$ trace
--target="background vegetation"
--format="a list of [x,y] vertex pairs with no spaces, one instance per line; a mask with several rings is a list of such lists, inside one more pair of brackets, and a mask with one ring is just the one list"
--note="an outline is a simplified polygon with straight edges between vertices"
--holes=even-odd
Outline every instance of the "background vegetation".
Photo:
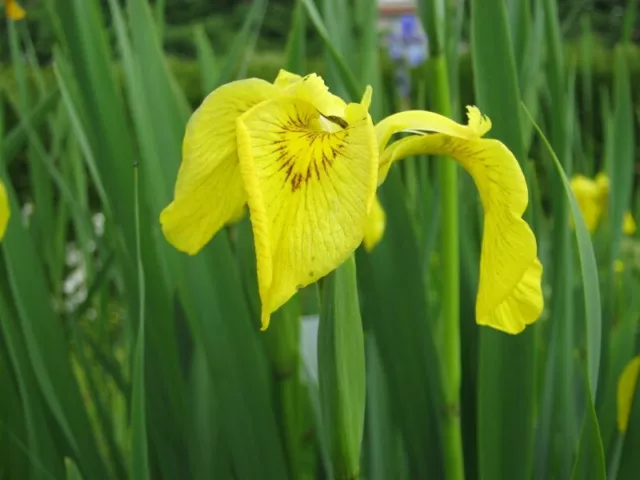
[[[640,466],[640,394],[633,399],[628,431],[617,428],[617,383],[624,366],[640,352],[640,245],[636,235],[621,235],[623,212],[640,213],[637,176],[640,99],[640,56],[637,1],[472,0],[468,2],[418,1],[420,14],[430,39],[430,60],[411,70],[411,93],[404,99],[396,89],[397,69],[379,39],[377,4],[366,0],[215,1],[24,0],[28,19],[4,24],[0,37],[2,110],[0,175],[8,186],[12,215],[0,256],[0,475],[10,479],[190,478],[257,479],[350,478],[484,478],[489,480],[531,478],[634,478]],[[193,108],[217,85],[250,75],[272,80],[279,69],[321,73],[334,92],[353,100],[368,83],[374,87],[373,120],[407,107],[444,110],[461,120],[465,104],[476,104],[494,120],[491,136],[505,142],[521,162],[531,194],[527,220],[534,226],[543,265],[546,308],[541,320],[515,338],[475,325],[474,313],[482,216],[473,183],[460,172],[456,197],[459,205],[459,271],[443,270],[441,160],[412,159],[392,171],[380,194],[388,219],[384,238],[371,254],[358,250],[355,260],[320,284],[309,287],[277,313],[267,333],[258,332],[258,306],[251,230],[248,218],[220,233],[196,258],[177,253],[162,238],[157,216],[172,197],[184,127]],[[612,179],[606,218],[592,236],[585,231],[564,179],[578,172],[592,177],[601,170]],[[346,317],[363,321],[364,368],[351,373],[361,380],[366,371],[366,403],[343,394],[349,383],[333,377],[349,349],[341,350],[330,333]],[[457,351],[447,347],[443,280],[459,274]],[[328,405],[335,401],[365,408],[364,425],[336,421]],[[359,301],[336,310],[344,279],[357,271]],[[558,167],[522,105],[541,127],[562,165]],[[300,314],[322,315],[317,358],[313,322]],[[460,431],[461,450],[451,446],[450,429]],[[336,436],[351,438],[344,449],[334,448]]]

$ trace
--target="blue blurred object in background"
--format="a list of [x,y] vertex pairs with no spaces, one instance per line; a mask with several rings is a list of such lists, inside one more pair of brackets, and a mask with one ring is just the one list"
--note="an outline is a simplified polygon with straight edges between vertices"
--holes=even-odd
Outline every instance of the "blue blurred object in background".
[[419,19],[413,14],[406,14],[400,16],[393,20],[390,32],[387,38],[387,45],[389,57],[396,63],[396,80],[400,94],[404,97],[408,97],[410,90],[410,78],[408,70],[419,66],[426,60],[428,53],[428,46],[427,39]]

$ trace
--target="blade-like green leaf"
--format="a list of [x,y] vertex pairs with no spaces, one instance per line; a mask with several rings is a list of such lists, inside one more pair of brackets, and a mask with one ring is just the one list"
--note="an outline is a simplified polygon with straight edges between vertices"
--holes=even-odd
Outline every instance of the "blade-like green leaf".
[[252,4],[241,29],[234,38],[230,48],[221,64],[216,77],[212,84],[215,88],[234,79],[237,73],[242,78],[250,57],[253,51],[253,46],[261,27],[266,11],[268,0],[255,0]]
[[[81,470],[93,479],[105,478],[108,471],[100,457],[81,396],[67,357],[67,350],[62,331],[48,301],[33,301],[33,299],[49,299],[42,266],[38,260],[38,255],[31,238],[21,225],[19,216],[14,216],[10,222],[2,246],[7,264],[8,275],[30,361],[43,396],[55,419]],[[12,188],[7,184],[11,211],[19,211],[19,206]]]
[[150,478],[149,469],[147,431],[146,425],[147,421],[145,403],[145,291],[144,268],[142,262],[140,235],[140,215],[138,177],[138,169],[134,175],[136,239],[136,251],[138,275],[139,315],[139,323],[133,360],[133,371],[131,408],[132,440],[131,467],[131,478],[146,480]]
[[637,382],[636,389],[633,398],[627,431],[624,435],[624,440],[617,477],[621,480],[634,478],[639,470],[640,466],[640,457],[637,455],[640,448],[640,382]]
[[[531,475],[534,414],[535,361],[535,325],[516,337],[512,337],[486,328],[480,332],[478,387],[478,459],[480,478],[495,479],[527,478]],[[509,147],[524,169],[527,157],[524,148],[519,106],[520,99],[514,59],[504,2],[500,0],[482,1],[475,0],[471,2],[472,39],[472,56],[475,74],[475,89],[478,107],[492,119],[493,125],[491,136],[501,140]]]
[[[24,422],[26,441],[19,445],[16,433],[10,419],[6,418],[1,427],[3,434],[12,445],[8,448],[3,448],[3,473],[9,477],[22,475],[18,466],[24,458],[30,461],[22,463],[25,467],[24,478],[27,476],[26,471],[30,471],[30,478],[39,479],[51,479],[62,474],[62,465],[56,461],[58,453],[54,448],[49,429],[43,414],[43,406],[38,394],[36,381],[29,362],[26,348],[17,324],[17,315],[8,304],[9,292],[5,284],[0,289],[0,330],[7,356],[7,363],[3,363],[2,375],[11,382],[9,360],[19,395],[19,409],[10,408],[9,403],[4,403],[1,410],[5,416],[14,416]],[[17,456],[16,450],[26,450]],[[4,394],[9,397],[7,390],[3,388]]]
[[306,73],[306,32],[307,18],[305,8],[301,0],[296,0],[293,15],[293,24],[289,32],[285,54],[286,60],[286,68],[288,71],[302,75]]
[[[604,480],[607,478],[605,466],[605,462],[602,441],[600,434],[598,422],[592,397],[588,395],[587,402],[587,406],[580,436],[580,441],[577,458],[575,462],[571,478],[575,480],[583,479]],[[589,387],[585,381],[586,390],[588,391]]]
[[324,21],[317,9],[313,0],[300,0],[306,8],[309,19],[328,50],[328,52],[335,63],[349,95],[353,101],[359,100],[362,93],[361,86],[354,76],[353,72],[349,67],[344,57],[340,52],[339,48],[332,39],[328,31]]
[[568,199],[572,218],[575,223],[575,236],[578,248],[578,255],[583,286],[583,294],[585,322],[587,337],[587,366],[589,394],[594,400],[596,397],[600,365],[602,329],[600,303],[600,291],[598,281],[598,272],[592,242],[579,206],[561,164],[547,139],[531,117],[529,117],[534,124],[546,147],[553,161],[557,173],[561,180],[566,195]]
[[370,255],[362,251],[358,252],[358,279],[361,291],[363,320],[366,328],[374,334],[391,394],[390,401],[394,420],[399,426],[406,449],[411,476],[416,478],[441,477],[444,471],[441,437],[442,394],[440,380],[440,367],[435,347],[433,330],[425,297],[427,289],[423,275],[421,253],[403,196],[399,172],[393,168],[379,193],[388,219],[384,237]]
[[[184,258],[183,269],[177,283],[181,301],[192,324],[195,341],[200,342],[205,353],[221,414],[222,438],[229,451],[233,470],[239,478],[287,478],[283,451],[275,420],[269,371],[265,356],[257,337],[257,319],[251,317],[229,241],[224,232],[220,232],[196,258]],[[207,268],[215,265],[215,270]]]
[[11,164],[17,154],[23,146],[27,138],[27,128],[36,129],[47,120],[50,113],[58,104],[60,93],[57,88],[53,88],[28,114],[20,123],[7,133],[3,143],[3,156],[7,165]]
[[629,74],[624,47],[617,47],[615,54],[615,77],[613,127],[614,136],[612,148],[612,161],[609,166],[609,175],[611,186],[609,193],[610,233],[610,269],[613,269],[613,264],[619,257],[624,212],[628,210],[631,198],[635,157],[635,131]]
[[214,52],[213,48],[205,30],[200,24],[193,29],[194,41],[197,53],[197,58],[201,79],[204,94],[215,89],[216,85],[219,68],[218,61]]
[[360,474],[360,453],[364,424],[365,402],[365,364],[364,339],[358,297],[355,260],[351,257],[323,282],[323,297],[318,336],[318,368],[321,406],[324,429],[327,436],[333,471],[335,478],[357,478]]

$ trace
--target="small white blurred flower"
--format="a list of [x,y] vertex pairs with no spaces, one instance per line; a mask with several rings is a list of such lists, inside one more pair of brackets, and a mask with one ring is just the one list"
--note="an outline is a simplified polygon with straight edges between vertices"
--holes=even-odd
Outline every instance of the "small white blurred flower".
[[30,222],[30,219],[33,214],[35,209],[34,204],[30,202],[27,202],[22,206],[21,213],[22,222],[25,227],[29,226]]
[[64,281],[63,286],[63,291],[66,295],[70,295],[77,291],[84,285],[86,278],[84,264],[71,272]]
[[92,221],[95,233],[97,237],[102,237],[104,233],[105,221],[105,217],[102,212],[98,212],[92,216]]
[[71,242],[67,245],[66,258],[66,265],[72,267],[80,265],[83,261],[82,251],[76,247],[75,243]]
[[83,303],[86,299],[88,294],[86,286],[82,285],[71,295],[65,300],[65,308],[68,313],[70,313],[76,310],[78,306]]

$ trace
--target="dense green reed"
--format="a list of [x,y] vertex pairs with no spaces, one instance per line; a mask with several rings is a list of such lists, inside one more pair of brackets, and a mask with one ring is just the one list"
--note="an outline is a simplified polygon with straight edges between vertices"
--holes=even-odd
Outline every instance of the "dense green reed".
[[[618,380],[626,365],[640,353],[640,242],[622,229],[628,210],[640,222],[637,174],[640,115],[630,62],[640,3],[630,0],[611,58],[612,83],[595,74],[592,10],[580,7],[566,13],[555,0],[416,1],[417,15],[431,40],[426,63],[407,71],[412,84],[406,97],[401,95],[378,28],[379,8],[373,0],[291,0],[291,20],[279,67],[304,75],[315,65],[332,91],[348,101],[359,101],[367,84],[374,86],[370,113],[375,123],[397,110],[427,109],[461,120],[468,100],[460,82],[467,64],[472,72],[473,101],[494,123],[488,136],[502,141],[514,153],[528,180],[529,204],[525,217],[535,232],[542,264],[545,309],[540,319],[518,336],[476,325],[475,310],[483,219],[482,207],[471,178],[447,158],[415,157],[393,167],[378,193],[387,217],[384,238],[370,253],[361,248],[333,273],[304,289],[272,316],[270,329],[261,333],[254,239],[249,216],[225,228],[196,256],[183,255],[166,243],[158,216],[172,198],[186,124],[195,107],[164,51],[166,3],[143,0],[42,0],[39,12],[54,36],[51,65],[35,55],[33,23],[7,20],[7,56],[0,117],[0,177],[7,187],[11,215],[0,256],[0,477],[8,479],[373,479],[633,479],[640,470],[640,387],[635,386],[626,432],[618,428]],[[251,61],[268,54],[257,48],[270,7],[268,0],[247,2],[243,22],[223,52],[215,48],[203,24],[192,25],[190,39],[198,74],[199,101],[220,85],[246,77]],[[597,230],[590,232],[570,180],[579,173],[592,177],[605,171],[611,183]],[[566,55],[564,33],[579,30],[578,57]]]

